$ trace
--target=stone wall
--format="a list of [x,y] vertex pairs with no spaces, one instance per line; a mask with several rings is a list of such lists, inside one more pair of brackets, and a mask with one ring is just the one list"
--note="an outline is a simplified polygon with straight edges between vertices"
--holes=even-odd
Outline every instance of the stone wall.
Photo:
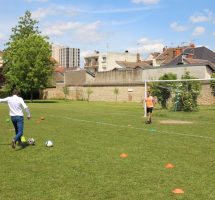
[[[112,102],[116,101],[116,96],[114,93],[114,88],[118,88],[119,89],[119,93],[117,96],[117,101],[122,102],[141,102],[144,96],[144,86],[139,85],[141,86],[102,86],[88,87],[84,87],[80,86],[80,87],[73,86],[69,87],[69,94],[67,98],[69,99],[78,100],[87,100],[88,98],[88,92],[86,91],[92,91],[92,93],[90,96],[90,101],[108,101]],[[211,89],[209,84],[203,84],[202,87],[201,93],[198,100],[198,103],[202,105],[206,105],[215,104],[215,97],[213,97],[211,93]],[[43,98],[46,99],[60,99],[64,98],[63,87],[63,83],[62,85],[58,85],[58,87],[53,89],[48,89],[44,90],[44,94]]]

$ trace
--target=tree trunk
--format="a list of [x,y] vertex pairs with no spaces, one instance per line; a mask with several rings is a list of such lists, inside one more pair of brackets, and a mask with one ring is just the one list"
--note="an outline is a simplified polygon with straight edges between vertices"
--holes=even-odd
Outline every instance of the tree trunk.
[[33,102],[33,91],[31,91],[31,94],[30,101]]

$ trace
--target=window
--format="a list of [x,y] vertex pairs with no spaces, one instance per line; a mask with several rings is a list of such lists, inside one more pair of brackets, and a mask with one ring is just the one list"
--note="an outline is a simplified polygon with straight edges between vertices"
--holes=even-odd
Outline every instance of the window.
[[102,56],[102,63],[106,63],[106,56]]

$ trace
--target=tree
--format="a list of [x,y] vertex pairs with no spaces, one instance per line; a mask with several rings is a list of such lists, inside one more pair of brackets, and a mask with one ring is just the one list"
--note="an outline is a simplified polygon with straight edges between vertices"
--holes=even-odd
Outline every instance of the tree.
[[67,99],[67,95],[69,94],[69,89],[66,85],[64,88],[63,86],[63,92],[65,96],[65,99]]
[[7,43],[9,47],[9,44],[17,39],[22,39],[29,36],[29,35],[36,34],[36,35],[40,34],[40,32],[37,25],[39,23],[38,21],[31,18],[31,13],[30,11],[26,11],[24,16],[19,18],[18,25],[13,28],[12,29],[13,34],[11,35],[8,43]]
[[[193,111],[197,110],[197,99],[200,93],[201,87],[200,82],[198,81],[184,81],[177,84],[177,87],[175,95],[173,98],[173,102],[177,103],[177,111]],[[189,71],[185,71],[185,73],[182,77],[182,79],[196,79],[196,77],[190,76],[190,75]]]
[[90,99],[90,95],[94,92],[90,89],[92,88],[87,88],[87,92],[86,90],[87,94],[87,100],[89,103]]
[[[151,85],[152,91],[152,95],[157,97],[158,101],[161,105],[162,108],[167,109],[167,102],[171,96],[171,91],[173,88],[175,84],[174,82],[156,82]],[[177,78],[176,74],[171,73],[167,73],[165,74],[158,79],[160,80],[176,80]]]
[[[212,93],[214,97],[215,95],[215,80],[213,80],[210,82],[210,86],[212,90],[211,94]],[[211,76],[211,78],[215,78],[215,74],[214,72]]]
[[117,98],[119,93],[119,89],[118,88],[114,88],[115,100],[117,103]]
[[4,51],[3,60],[4,58],[4,74],[6,78],[6,86],[10,91],[15,87],[26,93],[31,93],[31,101],[33,98],[33,92],[44,89],[47,85],[53,72],[53,64],[51,60],[51,46],[49,42],[48,43],[48,38],[41,35],[38,29],[36,20],[31,19],[31,12],[27,11],[24,17],[20,17],[20,20],[15,28],[12,28],[12,33]]

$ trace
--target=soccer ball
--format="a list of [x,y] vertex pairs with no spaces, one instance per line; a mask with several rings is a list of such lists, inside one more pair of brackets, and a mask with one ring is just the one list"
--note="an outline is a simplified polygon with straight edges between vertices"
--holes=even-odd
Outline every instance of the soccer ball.
[[47,142],[46,140],[45,146],[48,147],[53,147],[53,142],[49,140]]
[[35,145],[35,141],[34,138],[29,138],[28,140],[28,144],[31,145]]

